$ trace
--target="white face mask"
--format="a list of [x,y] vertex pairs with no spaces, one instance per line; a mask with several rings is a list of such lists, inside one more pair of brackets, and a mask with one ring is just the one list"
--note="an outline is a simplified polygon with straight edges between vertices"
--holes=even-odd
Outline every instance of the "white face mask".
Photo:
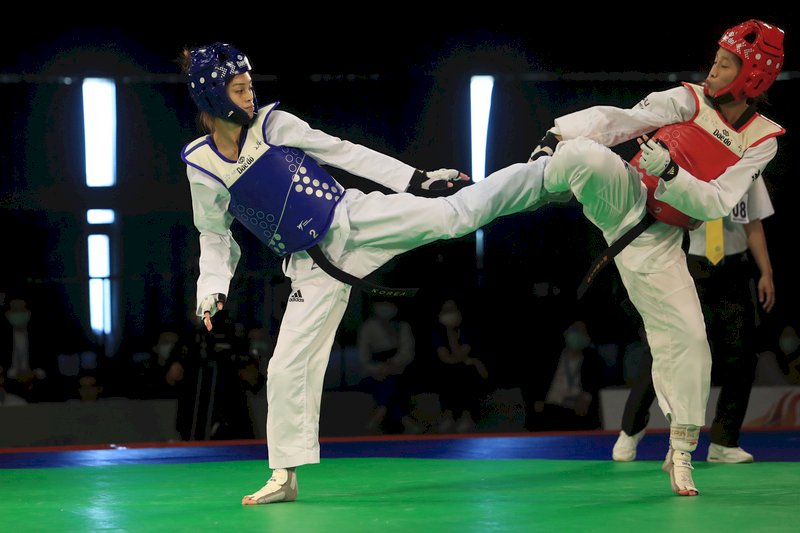
[[450,327],[456,327],[460,325],[462,318],[460,313],[456,311],[447,311],[449,312],[444,312],[439,315],[439,322],[443,325]]
[[800,339],[791,335],[787,335],[783,336],[779,339],[779,344],[780,348],[784,353],[788,354],[792,353],[797,350],[800,345]]
[[390,303],[377,303],[379,304],[374,304],[373,311],[376,317],[385,320],[391,320],[397,315],[398,311],[396,306]]
[[9,311],[6,315],[8,322],[15,328],[22,328],[27,326],[29,322],[31,314],[30,311]]
[[565,343],[568,348],[579,350],[582,350],[589,346],[591,340],[586,336],[580,333],[574,332],[568,332],[565,337]]
[[166,343],[156,345],[156,351],[161,359],[167,359],[171,352],[174,347],[174,344]]
[[252,340],[250,343],[250,348],[251,354],[255,355],[259,355],[266,354],[269,348],[268,342],[263,340]]

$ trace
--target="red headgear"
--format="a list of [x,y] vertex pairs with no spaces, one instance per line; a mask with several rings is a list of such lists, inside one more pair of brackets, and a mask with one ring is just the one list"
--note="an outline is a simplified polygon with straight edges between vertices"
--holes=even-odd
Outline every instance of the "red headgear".
[[784,31],[779,28],[758,20],[752,19],[726,30],[718,43],[720,47],[734,54],[741,59],[742,64],[740,72],[734,81],[715,95],[715,101],[720,102],[753,98],[765,92],[776,79],[783,66],[784,52],[783,47]]

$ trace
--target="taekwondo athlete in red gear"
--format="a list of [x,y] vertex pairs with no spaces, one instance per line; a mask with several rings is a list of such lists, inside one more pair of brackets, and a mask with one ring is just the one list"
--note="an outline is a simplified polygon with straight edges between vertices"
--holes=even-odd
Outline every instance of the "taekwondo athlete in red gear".
[[[597,106],[559,117],[530,157],[553,153],[545,172],[545,189],[550,193],[572,190],[589,220],[599,228],[610,245],[640,223],[648,212],[657,219],[614,258],[628,295],[642,317],[653,356],[653,380],[660,408],[670,421],[670,445],[663,466],[676,493],[691,496],[699,494],[692,477],[691,453],[696,449],[700,429],[704,424],[710,385],[711,356],[700,301],[681,246],[684,228],[696,227],[697,221],[713,220],[728,215],[777,153],[777,139],[785,129],[757,112],[752,101],[770,87],[783,67],[783,30],[758,20],[749,20],[724,32],[713,64],[702,86],[686,83],[672,89],[651,93],[631,109]],[[628,164],[608,148],[637,137],[641,150]],[[651,140],[646,135],[657,129]]]

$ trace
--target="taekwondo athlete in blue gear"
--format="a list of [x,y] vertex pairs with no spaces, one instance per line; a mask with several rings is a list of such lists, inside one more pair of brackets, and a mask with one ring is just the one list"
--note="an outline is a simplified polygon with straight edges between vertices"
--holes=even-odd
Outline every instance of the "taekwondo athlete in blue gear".
[[[292,501],[299,495],[295,467],[320,462],[319,419],[324,376],[335,335],[348,304],[352,285],[317,267],[313,249],[339,270],[362,279],[398,255],[428,243],[461,237],[504,215],[532,210],[552,200],[562,201],[564,195],[549,196],[543,192],[543,174],[549,158],[510,165],[469,186],[449,189],[447,180],[465,179],[457,170],[447,169],[424,173],[392,157],[314,129],[299,117],[270,105],[258,110],[246,55],[228,44],[218,43],[183,52],[184,70],[189,76],[189,90],[200,111],[200,121],[210,133],[188,144],[183,151],[192,198],[194,224],[199,231],[200,253],[197,287],[197,313],[211,329],[211,317],[222,307],[242,252],[229,229],[237,217],[276,253],[284,256],[283,271],[293,284],[274,351],[269,363],[267,383],[267,437],[272,475],[261,489],[241,499],[245,505]],[[397,194],[345,189],[324,171],[325,164],[386,186]]]

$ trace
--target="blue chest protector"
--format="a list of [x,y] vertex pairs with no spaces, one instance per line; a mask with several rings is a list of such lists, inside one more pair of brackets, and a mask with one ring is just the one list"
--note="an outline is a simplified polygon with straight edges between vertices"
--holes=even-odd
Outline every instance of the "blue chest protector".
[[323,270],[334,278],[378,296],[412,296],[417,292],[416,288],[390,288],[376,285],[341,270],[330,262],[317,245],[329,230],[335,209],[344,194],[342,187],[314,159],[298,148],[271,145],[265,141],[266,121],[276,103],[261,109],[248,131],[237,161],[229,161],[217,151],[208,135],[183,147],[182,158],[185,163],[200,170],[223,185],[230,194],[229,211],[276,254],[281,256],[305,250]]
[[231,196],[229,210],[239,221],[279,256],[311,248],[322,239],[330,227],[334,211],[344,192],[334,178],[313,159],[298,148],[271,145],[265,141],[265,129],[268,116],[277,103],[260,110],[254,122],[249,128],[237,161],[230,161],[219,154],[208,136],[196,140],[185,147],[182,153],[184,162],[204,172],[225,186]]

